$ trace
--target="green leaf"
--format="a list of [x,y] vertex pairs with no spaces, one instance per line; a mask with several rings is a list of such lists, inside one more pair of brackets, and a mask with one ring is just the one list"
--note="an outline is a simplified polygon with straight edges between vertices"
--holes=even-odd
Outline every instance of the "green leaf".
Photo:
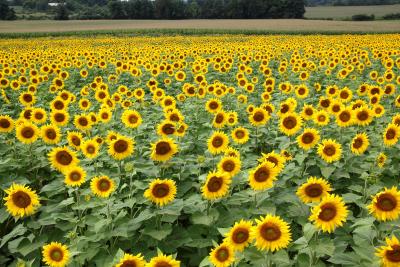
[[16,237],[23,235],[28,229],[22,224],[18,224],[10,233],[4,236],[1,240],[0,247],[1,247],[5,244],[10,240]]
[[5,209],[4,207],[0,209],[0,223],[2,223],[9,218],[10,214],[6,211],[6,207]]
[[324,238],[325,239],[322,239],[318,240],[318,243],[316,247],[315,248],[316,256],[319,257],[326,256],[324,255],[332,256],[335,250],[335,246],[333,240]]
[[308,242],[309,241],[310,241],[314,234],[317,230],[315,226],[314,225],[310,223],[306,223],[303,228],[304,236]]
[[192,220],[193,224],[198,224],[205,225],[209,226],[218,219],[219,215],[218,211],[215,209],[211,209],[213,210],[210,210],[208,215],[205,213],[201,212],[197,212],[192,215]]
[[330,166],[326,167],[322,167],[321,169],[321,172],[324,177],[328,179],[335,170],[337,168]]
[[160,241],[166,238],[172,231],[172,226],[169,224],[163,224],[160,229],[154,229],[156,228],[152,225],[147,226],[142,232],[143,234],[148,235],[154,238],[155,239]]

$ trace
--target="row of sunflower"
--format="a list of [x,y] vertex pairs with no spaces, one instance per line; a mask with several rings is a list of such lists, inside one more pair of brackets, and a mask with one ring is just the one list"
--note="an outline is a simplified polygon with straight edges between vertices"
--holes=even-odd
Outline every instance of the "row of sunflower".
[[0,78],[1,102],[0,113],[1,151],[0,174],[6,178],[0,185],[4,192],[4,206],[0,211],[0,220],[3,226],[0,263],[6,265],[24,264],[38,267],[42,262],[50,266],[204,266],[212,264],[218,267],[271,265],[326,266],[331,264],[366,266],[378,265],[397,266],[400,261],[397,223],[400,212],[400,195],[397,178],[400,161],[397,156],[400,134],[400,96],[397,91],[400,81],[399,35],[383,35],[378,41],[375,35],[360,36],[237,36],[169,37],[35,39],[29,40],[1,40],[0,45]]

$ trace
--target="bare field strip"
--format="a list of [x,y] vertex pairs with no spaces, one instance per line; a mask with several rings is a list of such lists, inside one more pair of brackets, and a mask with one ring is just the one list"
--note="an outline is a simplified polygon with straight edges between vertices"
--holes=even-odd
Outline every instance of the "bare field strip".
[[112,30],[165,29],[204,29],[227,30],[250,30],[278,32],[350,32],[400,32],[400,21],[381,21],[363,22],[341,21],[309,20],[296,20],[278,19],[276,20],[178,20],[90,20],[80,21],[76,20],[64,21],[54,21],[50,20],[34,21],[6,21],[0,22],[0,33],[7,33],[62,32]]
[[396,5],[388,5],[366,6],[324,6],[310,7],[306,7],[306,12],[304,16],[307,18],[329,18],[338,19],[349,18],[354,15],[359,14],[365,14],[369,15],[374,14],[378,18],[388,14],[395,13],[400,13],[400,4]]

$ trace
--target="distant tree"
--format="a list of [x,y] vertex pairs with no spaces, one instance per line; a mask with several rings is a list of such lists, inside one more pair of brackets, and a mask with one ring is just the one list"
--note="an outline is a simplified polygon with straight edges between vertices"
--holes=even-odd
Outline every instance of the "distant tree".
[[196,19],[194,18],[199,18],[201,14],[201,10],[199,4],[198,5],[197,1],[192,1],[187,3],[185,10],[185,16],[189,18]]
[[61,3],[57,6],[56,13],[54,19],[57,20],[68,20],[69,18],[69,13],[67,8],[65,4],[66,3]]
[[110,11],[110,17],[113,19],[123,19],[127,18],[127,14],[126,14],[124,9],[124,5],[121,1],[117,0],[113,0],[108,3],[109,13]]
[[14,20],[17,18],[15,13],[14,9],[10,8],[7,1],[5,0],[0,0],[0,20]]

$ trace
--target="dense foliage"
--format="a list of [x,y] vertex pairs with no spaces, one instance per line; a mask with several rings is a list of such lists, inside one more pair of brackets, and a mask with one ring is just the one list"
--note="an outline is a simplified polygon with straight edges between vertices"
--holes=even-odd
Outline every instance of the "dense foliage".
[[307,0],[307,5],[310,6],[326,5],[347,6],[357,6],[376,5],[385,5],[396,4],[400,4],[400,0]]
[[321,266],[396,266],[400,260],[400,199],[399,182],[400,94],[400,34],[387,35],[289,36],[205,36],[117,37],[13,39],[0,40],[0,266],[118,266],[174,267],[183,266]]

